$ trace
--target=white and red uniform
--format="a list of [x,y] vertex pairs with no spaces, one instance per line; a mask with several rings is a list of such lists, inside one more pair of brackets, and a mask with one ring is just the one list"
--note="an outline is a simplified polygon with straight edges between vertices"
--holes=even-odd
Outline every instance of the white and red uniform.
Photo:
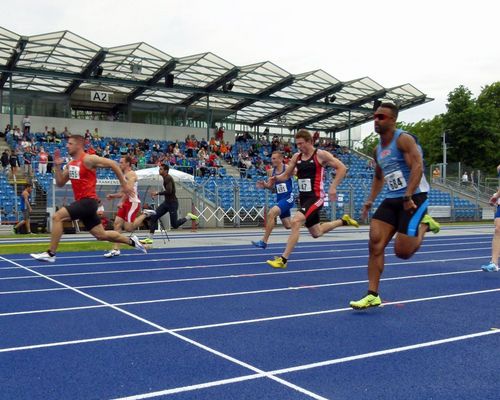
[[136,181],[134,185],[134,190],[132,194],[128,196],[118,208],[117,216],[121,218],[126,222],[132,223],[136,218],[140,208],[140,200],[138,196],[138,184]]

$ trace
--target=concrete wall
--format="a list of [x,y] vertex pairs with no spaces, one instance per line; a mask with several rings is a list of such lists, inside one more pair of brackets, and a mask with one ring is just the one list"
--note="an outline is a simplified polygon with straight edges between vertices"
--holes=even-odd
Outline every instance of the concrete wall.
[[[126,138],[143,138],[147,137],[152,140],[175,140],[184,141],[187,135],[195,135],[197,139],[206,138],[207,132],[206,128],[199,128],[156,125],[110,121],[86,120],[46,117],[34,116],[30,116],[32,132],[43,132],[46,126],[50,128],[55,127],[56,131],[62,132],[67,126],[70,132],[82,134],[88,129],[93,133],[95,128],[98,128],[100,136]],[[9,124],[10,118],[8,114],[0,114],[0,129],[4,130],[5,126]],[[235,136],[235,132],[226,130],[224,136],[224,140],[234,144]],[[14,115],[14,125],[21,127],[21,122],[24,116],[20,115]],[[211,130],[211,137],[215,133]]]

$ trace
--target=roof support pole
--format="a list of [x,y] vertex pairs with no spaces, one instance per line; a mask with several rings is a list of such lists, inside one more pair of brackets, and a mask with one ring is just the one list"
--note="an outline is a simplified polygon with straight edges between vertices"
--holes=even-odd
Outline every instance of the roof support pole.
[[9,79],[9,105],[10,123],[11,129],[12,131],[14,126],[13,121],[13,93],[12,78],[12,74],[10,74]]
[[348,113],[348,149],[349,151],[348,160],[349,170],[351,166],[351,161],[351,110],[349,110]]
[[206,101],[207,109],[207,144],[210,140],[210,127],[211,123],[210,107],[209,95],[208,94],[206,98],[207,102]]

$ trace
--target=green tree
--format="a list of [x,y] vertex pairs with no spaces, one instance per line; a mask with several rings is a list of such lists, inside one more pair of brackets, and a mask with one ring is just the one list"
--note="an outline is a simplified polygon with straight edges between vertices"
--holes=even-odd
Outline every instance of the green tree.
[[448,110],[443,117],[443,126],[446,131],[449,145],[449,161],[462,162],[485,171],[490,171],[498,155],[498,125],[495,129],[495,109],[494,104],[496,84],[493,89],[486,90],[481,101],[475,101],[470,90],[461,85],[449,94],[447,106]]
[[361,141],[361,147],[357,150],[371,157],[373,157],[375,147],[378,145],[379,141],[379,136],[377,133],[373,132],[368,136],[366,137]]

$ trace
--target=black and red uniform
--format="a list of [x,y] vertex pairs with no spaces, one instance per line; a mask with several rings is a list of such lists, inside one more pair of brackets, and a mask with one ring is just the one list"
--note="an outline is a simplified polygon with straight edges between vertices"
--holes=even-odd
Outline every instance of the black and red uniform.
[[319,212],[323,206],[325,196],[323,179],[324,175],[324,168],[319,162],[317,154],[317,150],[315,150],[312,156],[306,160],[302,159],[302,154],[299,154],[296,167],[297,171],[299,195],[300,208],[298,211],[304,214],[306,218],[305,226],[309,228],[319,223],[320,219]]
[[67,166],[74,194],[75,201],[66,207],[72,220],[81,220],[84,224],[87,230],[90,230],[96,226],[101,224],[101,220],[97,214],[98,204],[98,198],[96,192],[96,171],[86,167],[83,161],[88,154],[84,153],[81,158],[69,162]]

